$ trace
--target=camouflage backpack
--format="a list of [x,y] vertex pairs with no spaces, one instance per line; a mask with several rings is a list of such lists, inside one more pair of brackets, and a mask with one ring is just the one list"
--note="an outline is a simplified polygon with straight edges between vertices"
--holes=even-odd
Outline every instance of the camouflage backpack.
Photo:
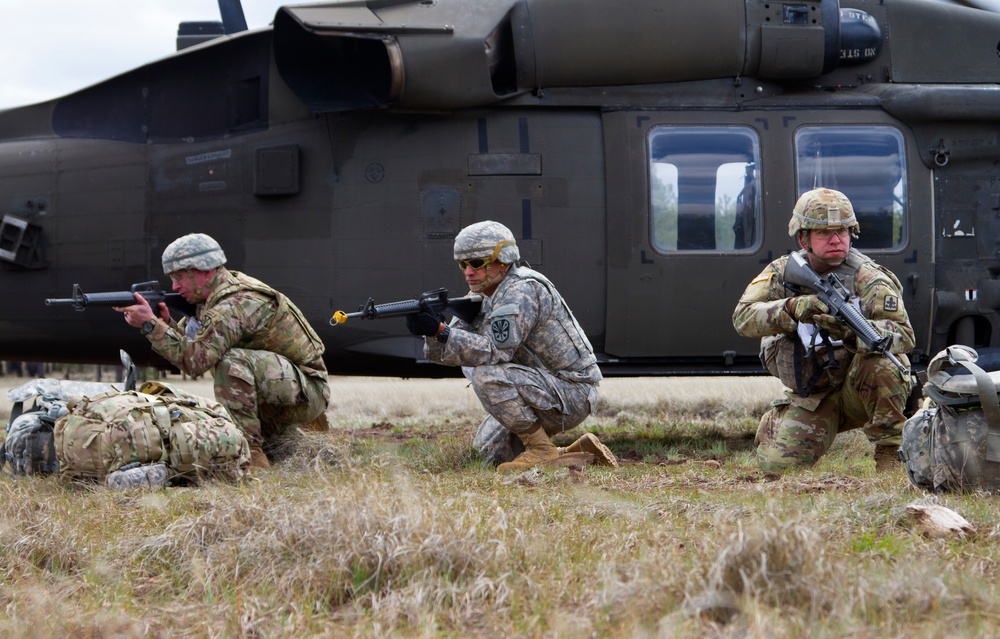
[[[911,482],[918,487],[930,491],[1000,490],[1000,406],[997,389],[1000,384],[1000,371],[987,373],[975,363],[978,358],[976,351],[966,346],[951,346],[932,358],[927,369],[928,380],[923,388],[924,399],[921,409],[904,424],[899,454]],[[947,367],[966,369],[969,374],[950,374]]]
[[170,472],[170,479],[199,481],[209,477],[236,481],[242,478],[249,464],[249,445],[222,405],[163,382],[146,382],[136,391],[114,392],[83,399],[74,405],[69,413],[55,421],[54,442],[60,472],[68,478],[104,480],[107,475],[127,465],[165,463]]

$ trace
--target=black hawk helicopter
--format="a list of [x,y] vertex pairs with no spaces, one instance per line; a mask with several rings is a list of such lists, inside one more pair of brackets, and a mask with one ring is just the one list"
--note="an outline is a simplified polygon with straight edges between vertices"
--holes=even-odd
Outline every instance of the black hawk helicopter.
[[795,247],[786,226],[797,195],[818,185],[849,195],[861,221],[860,249],[897,273],[917,336],[916,362],[955,342],[987,351],[1000,345],[1000,15],[966,6],[922,0],[698,0],[355,0],[280,7],[266,28],[248,30],[238,0],[220,0],[221,23],[182,23],[174,54],[57,99],[0,113],[0,358],[111,363],[121,347],[143,364],[162,363],[119,317],[101,308],[79,313],[42,304],[45,298],[64,298],[78,282],[84,292],[127,290],[131,282],[165,281],[159,262],[165,244],[188,232],[206,232],[220,241],[232,266],[288,294],[321,332],[332,373],[446,375],[445,368],[421,364],[421,347],[398,320],[328,325],[333,311],[410,297],[443,286],[462,296],[464,282],[450,255],[454,235],[468,223],[493,218],[514,230],[523,257],[555,282],[589,335],[606,374],[744,374],[761,372],[756,342],[735,335],[731,313],[747,282],[773,258]]

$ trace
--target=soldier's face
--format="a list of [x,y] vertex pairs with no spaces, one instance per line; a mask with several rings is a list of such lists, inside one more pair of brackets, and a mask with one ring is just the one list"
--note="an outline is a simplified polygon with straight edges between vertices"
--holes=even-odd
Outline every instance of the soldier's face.
[[811,230],[804,242],[804,247],[809,249],[809,260],[814,269],[821,272],[837,267],[846,259],[850,246],[850,228],[840,228],[828,230]]
[[185,269],[187,270],[177,272],[170,275],[173,291],[179,293],[188,303],[195,304],[202,302],[207,298],[208,291],[206,286],[208,282],[214,274],[214,270],[210,271],[204,271],[193,269]]
[[475,269],[470,265],[466,265],[463,272],[471,293],[480,293],[487,296],[491,295],[502,280],[506,271],[499,262],[493,261],[488,263],[480,269]]

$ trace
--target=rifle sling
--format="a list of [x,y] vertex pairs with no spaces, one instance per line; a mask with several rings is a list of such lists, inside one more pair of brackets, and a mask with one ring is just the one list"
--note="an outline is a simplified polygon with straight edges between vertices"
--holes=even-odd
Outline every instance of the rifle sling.
[[[825,333],[820,333],[822,339],[820,344],[825,343],[827,347],[828,361],[825,366],[820,363],[817,351],[813,347],[807,354],[800,339],[794,337],[794,356],[793,361],[796,385],[796,390],[800,397],[804,398],[809,396],[822,375],[826,370],[838,367],[833,351],[833,347]],[[815,369],[809,380],[803,385],[803,379],[802,363],[807,355],[814,360]]]

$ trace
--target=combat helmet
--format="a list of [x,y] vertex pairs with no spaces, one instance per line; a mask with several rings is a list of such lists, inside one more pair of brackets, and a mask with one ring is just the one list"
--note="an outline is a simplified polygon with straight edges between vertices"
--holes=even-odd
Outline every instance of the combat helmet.
[[519,262],[520,254],[513,235],[509,229],[501,223],[487,220],[470,225],[463,229],[456,237],[454,244],[454,260],[468,260],[476,258],[487,258],[508,264]]
[[790,237],[794,237],[801,231],[835,229],[849,227],[852,238],[857,238],[860,230],[853,207],[849,199],[842,192],[826,188],[818,188],[803,193],[795,205],[788,227]]
[[220,245],[214,238],[202,233],[193,233],[181,237],[170,243],[165,249],[162,255],[162,262],[163,270],[166,275],[189,268],[204,271],[208,271],[223,265],[226,261],[226,257]]

